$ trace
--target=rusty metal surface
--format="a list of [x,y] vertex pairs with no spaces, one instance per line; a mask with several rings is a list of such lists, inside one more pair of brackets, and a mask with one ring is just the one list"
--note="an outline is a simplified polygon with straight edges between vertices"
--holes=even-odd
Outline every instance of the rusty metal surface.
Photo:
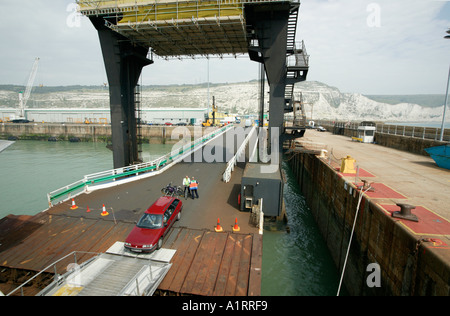
[[[111,243],[126,237],[133,225],[119,222],[117,225],[112,221],[106,221],[99,219],[89,219],[70,217],[59,215],[45,214],[45,216],[39,215],[38,220],[40,226],[29,235],[12,247],[6,249],[0,253],[0,265],[9,268],[22,269],[35,271],[39,271],[68,254],[74,251],[97,252],[105,251]],[[60,263],[61,269],[64,269],[64,263]],[[34,223],[34,218],[29,221]]]

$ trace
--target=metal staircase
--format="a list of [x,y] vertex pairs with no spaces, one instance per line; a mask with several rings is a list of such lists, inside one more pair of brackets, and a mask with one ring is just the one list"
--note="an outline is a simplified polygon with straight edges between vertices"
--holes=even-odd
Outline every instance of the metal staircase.
[[138,83],[135,88],[135,105],[136,127],[137,148],[138,156],[138,161],[134,162],[134,164],[140,163],[143,162],[142,157],[142,146],[143,142],[142,127],[143,123],[142,118],[141,104],[142,98],[141,91],[141,87]]
[[[307,74],[309,67],[309,56],[307,55],[305,46],[303,41],[299,42],[295,42],[297,28],[300,4],[299,2],[291,2],[290,4],[288,20],[287,19],[286,50],[285,54],[286,60],[285,95],[285,101],[284,112],[288,113],[293,111],[293,102],[294,84],[306,80]],[[253,26],[250,22],[247,26],[249,41],[248,53],[251,60],[261,63],[265,63],[265,59],[263,55],[264,50],[261,42],[265,35],[261,35],[259,39],[253,28]]]
[[287,53],[286,85],[285,92],[285,112],[287,113],[293,111],[293,99],[294,87],[295,83],[307,80],[306,79],[309,68],[309,56],[307,55],[305,46],[303,41],[295,44],[291,54]]
[[285,112],[293,112],[293,96],[295,83],[306,80],[309,65],[309,57],[306,53],[304,42],[296,43],[295,40],[300,3],[292,3],[287,27],[287,37],[286,62],[287,66],[286,73],[285,103]]
[[287,55],[291,52],[292,54],[295,47],[295,38],[296,34],[298,17],[300,4],[298,3],[295,3],[291,4],[291,10],[290,15],[288,20],[287,39]]

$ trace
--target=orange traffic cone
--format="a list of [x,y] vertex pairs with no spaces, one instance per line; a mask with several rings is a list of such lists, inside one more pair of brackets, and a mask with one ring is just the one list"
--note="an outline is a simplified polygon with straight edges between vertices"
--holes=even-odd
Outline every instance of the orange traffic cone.
[[233,231],[236,232],[240,231],[240,227],[238,225],[237,218],[235,218],[235,224],[233,228]]
[[78,207],[75,203],[74,199],[72,199],[72,206],[69,208],[72,210],[74,210],[78,208]]
[[220,224],[220,220],[218,217],[216,228],[215,226],[215,231],[218,232],[222,232],[223,230],[222,226]]
[[87,211],[85,212],[90,213],[91,211],[91,209],[90,211],[89,206],[87,206]]
[[106,211],[106,209],[104,203],[102,207],[103,210],[101,214],[101,216],[106,216],[110,214]]

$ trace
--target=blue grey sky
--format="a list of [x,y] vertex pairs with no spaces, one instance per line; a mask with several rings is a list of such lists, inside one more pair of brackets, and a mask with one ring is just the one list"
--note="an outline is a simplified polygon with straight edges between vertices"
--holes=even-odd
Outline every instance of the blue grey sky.
[[[450,40],[443,39],[450,24],[450,1],[424,0],[303,0],[301,4],[297,35],[297,41],[304,40],[310,57],[310,71],[307,80],[313,80],[337,87],[342,91],[369,94],[444,94],[450,62]],[[79,25],[73,23],[73,0],[1,0],[0,38],[3,46],[0,51],[0,84],[25,84],[36,56],[41,59],[35,84],[43,84],[48,86],[65,85],[100,85],[107,81],[99,43],[96,31],[87,18],[81,17]],[[208,76],[207,59],[187,60],[181,61],[156,59],[154,64],[144,68],[142,84],[189,84],[206,82]],[[258,65],[245,56],[240,58],[210,59],[209,76],[211,82],[242,82],[258,78]]]

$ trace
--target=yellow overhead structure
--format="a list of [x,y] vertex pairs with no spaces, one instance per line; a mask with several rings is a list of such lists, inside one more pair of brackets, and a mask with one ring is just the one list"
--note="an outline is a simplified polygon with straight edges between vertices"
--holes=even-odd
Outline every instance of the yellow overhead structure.
[[227,54],[244,54],[248,52],[247,32],[244,17],[244,3],[254,3],[281,2],[279,1],[255,0],[251,1],[231,0],[201,1],[185,1],[163,0],[158,1],[132,0],[103,1],[99,0],[77,0],[81,13],[87,16],[105,16],[106,23],[109,28],[128,38],[132,41],[143,46],[151,47],[155,54],[165,57],[175,57],[216,54],[220,55]]
[[97,0],[92,1],[86,0],[79,0],[80,10],[83,14],[91,15],[94,14],[102,14],[121,13],[120,19],[119,23],[133,23],[151,21],[157,21],[212,17],[229,16],[237,16],[242,15],[243,10],[242,1],[176,1],[170,0],[148,1],[142,0],[138,1],[134,0],[105,1]]
[[239,16],[243,14],[243,9],[241,5],[236,3],[230,4],[223,4],[219,1],[202,1],[196,2],[190,1],[182,2],[176,1],[178,2],[171,2],[155,4],[150,6],[144,6],[138,7],[137,11],[123,14],[123,18],[119,23],[141,23],[147,21],[166,21],[171,20],[210,18],[220,17]]

